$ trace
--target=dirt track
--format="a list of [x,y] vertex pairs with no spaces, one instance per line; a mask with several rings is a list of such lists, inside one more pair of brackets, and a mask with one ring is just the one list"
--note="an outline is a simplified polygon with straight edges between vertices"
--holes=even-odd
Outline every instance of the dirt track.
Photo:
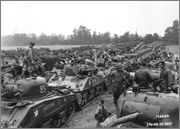
[[98,103],[100,99],[104,99],[105,103],[105,105],[108,111],[110,112],[114,112],[115,110],[114,104],[113,103],[112,96],[106,95],[106,93],[102,94],[104,95],[98,97],[95,101],[91,102],[86,108],[80,111],[75,113],[71,120],[69,124],[69,128],[81,128],[90,127],[95,128],[96,126],[96,120],[94,118],[94,114],[98,105]]

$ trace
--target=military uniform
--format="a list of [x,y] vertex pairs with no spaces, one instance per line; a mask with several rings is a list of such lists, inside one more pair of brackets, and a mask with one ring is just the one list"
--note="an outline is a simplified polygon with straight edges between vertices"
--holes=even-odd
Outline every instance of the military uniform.
[[111,74],[112,83],[111,88],[110,86],[112,93],[113,91],[113,97],[115,98],[119,98],[119,97],[123,92],[125,96],[126,93],[126,90],[128,87],[125,82],[126,80],[127,82],[126,77],[130,76],[128,72],[127,71],[122,69],[122,64],[119,64],[115,66],[117,69],[117,71],[116,72]]
[[30,43],[31,47],[25,52],[25,57],[23,67],[23,74],[25,71],[29,73],[28,77],[29,76],[33,74],[41,75],[40,74],[40,73],[43,74],[44,72],[43,65],[42,67],[41,62],[39,58],[38,59],[38,55],[37,53],[34,49],[33,46],[36,45],[32,42]]
[[160,87],[161,91],[165,91],[172,86],[173,76],[172,77],[172,72],[168,69],[165,68],[161,71],[160,75],[160,79],[162,79],[161,84],[160,82]]
[[37,52],[33,49],[35,48],[29,48],[25,53],[26,58],[29,59],[30,63],[34,63],[36,59],[37,60],[38,59],[37,54]]
[[101,105],[99,105],[95,112],[95,116],[94,116],[97,122],[96,128],[97,127],[99,127],[99,123],[101,123],[105,121],[106,119],[110,114],[110,112],[109,114],[106,108],[105,108],[103,104]]
[[144,88],[148,88],[149,86],[149,84],[152,80],[152,76],[151,78],[150,71],[147,69],[138,69],[135,74],[134,79],[134,80],[138,85],[139,87]]
[[124,69],[129,72],[132,70],[131,65],[131,63],[128,59],[123,65]]

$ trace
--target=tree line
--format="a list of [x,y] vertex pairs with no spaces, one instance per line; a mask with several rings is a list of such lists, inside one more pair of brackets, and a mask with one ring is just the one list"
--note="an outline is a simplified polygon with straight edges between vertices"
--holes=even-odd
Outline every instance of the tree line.
[[111,36],[110,32],[100,33],[95,32],[97,31],[90,32],[92,31],[85,26],[80,25],[78,29],[75,28],[72,35],[68,35],[67,37],[61,34],[57,35],[56,34],[48,35],[47,35],[43,33],[39,36],[37,36],[34,34],[18,34],[3,36],[1,40],[1,45],[4,46],[21,46],[28,45],[30,41],[34,42],[38,45],[86,45],[105,44],[119,44],[129,42],[142,42],[149,43],[158,41],[162,41],[167,43],[168,44],[178,45],[179,39],[179,22],[178,20],[174,20],[172,26],[166,28],[165,31],[163,38],[156,33],[152,34],[147,34],[143,37],[139,35],[138,34],[138,33],[133,34],[129,33],[129,31],[126,32],[122,35],[115,34]]

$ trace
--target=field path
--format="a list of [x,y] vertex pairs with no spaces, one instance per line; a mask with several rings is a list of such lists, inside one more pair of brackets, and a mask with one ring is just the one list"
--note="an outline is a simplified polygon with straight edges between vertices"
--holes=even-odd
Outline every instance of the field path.
[[71,120],[69,124],[69,127],[68,128],[95,128],[96,126],[96,121],[94,117],[94,114],[98,106],[98,103],[100,99],[104,99],[105,103],[105,105],[108,111],[110,112],[114,112],[115,108],[113,103],[112,96],[106,95],[106,93],[102,94],[104,95],[98,97],[96,100],[91,103],[84,109],[80,111],[75,113]]

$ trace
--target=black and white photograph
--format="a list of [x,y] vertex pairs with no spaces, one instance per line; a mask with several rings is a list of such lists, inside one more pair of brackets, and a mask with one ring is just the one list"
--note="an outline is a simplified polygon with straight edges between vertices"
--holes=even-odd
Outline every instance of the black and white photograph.
[[1,107],[1,128],[179,128],[179,47],[179,1],[1,1]]

